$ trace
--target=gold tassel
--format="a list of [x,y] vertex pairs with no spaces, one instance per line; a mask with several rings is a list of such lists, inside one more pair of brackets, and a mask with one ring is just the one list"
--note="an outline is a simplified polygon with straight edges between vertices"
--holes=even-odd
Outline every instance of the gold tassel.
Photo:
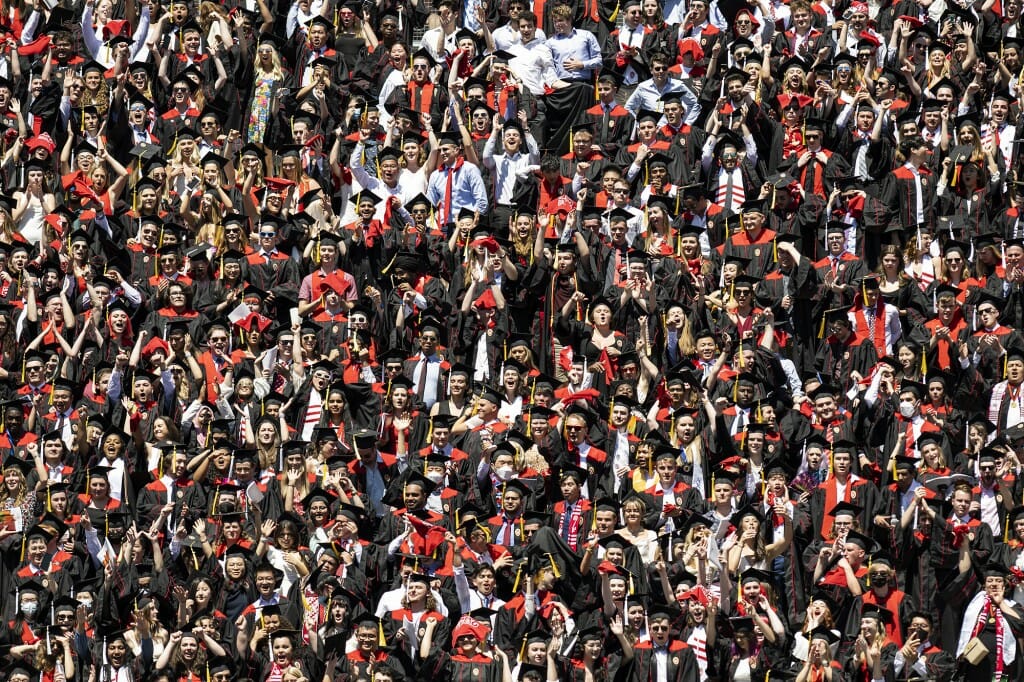
[[524,661],[526,645],[527,643],[527,636],[524,636],[519,650],[518,659],[520,662]]
[[869,555],[866,582],[866,586],[870,588],[871,586],[871,578],[870,578],[872,567],[872,560],[871,555]]
[[561,577],[560,571],[551,553],[547,553],[553,575],[557,579]]
[[514,581],[513,592],[518,592],[520,582],[523,568],[523,563],[521,563],[517,569]]
[[383,647],[387,646],[387,642],[384,631],[382,623],[378,620],[378,646]]
[[617,18],[620,8],[620,4],[621,3],[617,2],[614,10],[610,16],[608,21],[612,24],[616,23]]
[[922,380],[924,380],[926,376],[928,371],[927,367],[926,350],[922,349],[920,368]]
[[1004,536],[1003,540],[1004,544],[1009,542],[1010,513],[1006,513],[1006,520],[1004,526]]

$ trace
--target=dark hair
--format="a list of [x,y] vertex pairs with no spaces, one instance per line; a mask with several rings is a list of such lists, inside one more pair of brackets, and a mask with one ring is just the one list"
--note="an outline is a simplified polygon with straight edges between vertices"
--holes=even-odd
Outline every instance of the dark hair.
[[540,165],[540,170],[543,172],[547,172],[560,171],[560,162],[557,156],[551,155],[547,155],[542,158]]

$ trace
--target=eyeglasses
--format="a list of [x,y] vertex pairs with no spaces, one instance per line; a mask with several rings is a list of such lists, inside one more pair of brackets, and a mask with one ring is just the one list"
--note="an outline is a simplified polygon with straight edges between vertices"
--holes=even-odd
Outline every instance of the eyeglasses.
[[582,430],[584,426],[578,425],[566,425],[566,430],[569,431],[575,431]]
[[649,629],[653,632],[661,632],[668,631],[669,627],[665,625],[652,625]]
[[412,70],[424,70],[429,68],[429,66],[428,65],[420,64],[414,64],[412,68],[414,69]]
[[984,315],[990,314],[994,314],[998,311],[994,308],[987,308],[985,309],[979,309],[978,312],[979,314]]
[[662,66],[652,66],[650,70],[653,73],[663,72],[667,70],[666,67]]
[[991,465],[986,465],[988,466],[979,466],[979,470],[982,471],[994,471],[995,467]]
[[43,367],[41,366],[35,366],[31,367],[26,367],[26,371],[30,372],[35,371],[42,371]]
[[258,236],[262,238],[269,237],[273,238],[272,237],[276,236],[276,232],[270,231],[260,231]]
[[217,337],[215,338],[211,337],[210,340],[211,343],[224,343],[227,341],[227,337]]
[[737,26],[751,25],[753,23],[749,20],[737,20],[733,23]]
[[963,262],[963,258],[947,258],[945,259],[947,263],[956,263]]
[[181,88],[175,87],[177,88],[172,88],[172,92],[176,94],[182,94],[187,93],[189,92],[188,88]]

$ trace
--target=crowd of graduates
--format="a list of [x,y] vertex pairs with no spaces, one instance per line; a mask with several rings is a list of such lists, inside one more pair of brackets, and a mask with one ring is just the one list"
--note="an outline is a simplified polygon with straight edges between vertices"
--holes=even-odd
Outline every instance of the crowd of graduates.
[[591,682],[1015,680],[1024,676],[1024,187],[1017,135],[1024,43],[1021,0],[932,1],[682,0],[226,0],[15,0],[0,8],[0,675],[8,682],[403,682]]

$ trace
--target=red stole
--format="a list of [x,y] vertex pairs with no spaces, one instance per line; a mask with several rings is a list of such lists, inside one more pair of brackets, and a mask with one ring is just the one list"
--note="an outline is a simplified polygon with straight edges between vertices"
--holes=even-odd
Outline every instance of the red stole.
[[853,501],[851,494],[855,485],[859,481],[851,474],[846,486],[843,499],[838,500],[837,479],[831,478],[820,486],[825,492],[825,505],[824,509],[825,515],[822,521],[821,532],[821,537],[827,540],[831,539],[830,536],[834,518],[827,513],[836,506],[840,501],[849,502]]
[[893,622],[886,622],[885,627],[887,637],[896,642],[903,642],[903,636],[902,629],[899,617],[899,604],[904,593],[894,588],[890,588],[890,592],[885,599],[880,601],[873,591],[869,590],[863,597],[863,603],[880,606],[888,610],[894,615]]
[[[884,302],[880,296],[875,304],[875,327],[872,342],[879,357],[885,357],[887,354],[886,350],[885,333],[887,322],[887,313]],[[867,335],[870,331],[870,327],[867,321],[863,305],[856,310],[857,329]]]
[[407,85],[411,109],[420,113],[429,113],[431,107],[434,84],[430,82],[420,85],[415,82],[411,82]]

